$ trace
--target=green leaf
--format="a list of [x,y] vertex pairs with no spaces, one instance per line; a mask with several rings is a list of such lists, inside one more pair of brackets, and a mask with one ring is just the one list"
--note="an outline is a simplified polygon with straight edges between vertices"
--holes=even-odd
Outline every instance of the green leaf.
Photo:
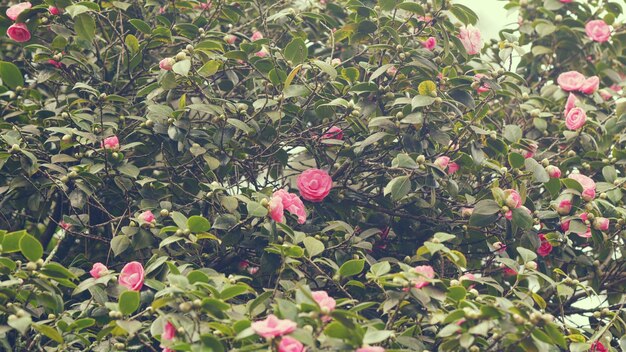
[[286,59],[292,62],[293,65],[297,65],[304,62],[308,56],[308,50],[305,43],[303,39],[299,38],[295,38],[285,47],[284,54]]
[[465,298],[466,294],[466,289],[462,286],[453,286],[448,289],[447,297],[455,301],[459,301]]
[[191,61],[187,59],[176,62],[172,67],[172,71],[182,76],[187,76],[191,68]]
[[435,99],[434,97],[420,95],[416,95],[411,101],[411,105],[413,109],[430,105],[434,103]]
[[536,253],[532,251],[522,247],[517,247],[517,251],[520,255],[522,259],[524,264],[528,262],[536,259],[537,257]]
[[477,203],[473,211],[469,221],[469,225],[482,227],[491,224],[498,218],[498,214],[500,210],[498,203],[493,200],[482,200]]
[[525,159],[522,155],[518,153],[513,152],[508,155],[508,160],[511,167],[520,169],[524,164]]
[[515,125],[506,125],[504,128],[504,138],[513,143],[517,142],[522,138],[523,134],[522,130],[519,126]]
[[320,241],[313,237],[305,237],[303,241],[303,243],[307,252],[309,256],[309,257],[313,257],[323,252],[325,248],[324,244]]
[[548,182],[550,178],[547,172],[544,167],[540,164],[533,158],[528,158],[524,161],[526,170],[532,172],[534,177],[534,181],[543,183]]
[[140,303],[140,293],[137,291],[124,291],[120,296],[118,306],[119,306],[119,310],[122,314],[127,315],[131,314],[136,311],[139,307]]
[[19,86],[24,86],[24,80],[20,70],[17,66],[10,62],[0,61],[0,77],[2,80],[2,84],[12,89],[14,89]]
[[357,275],[362,272],[364,268],[365,260],[361,259],[354,259],[346,262],[341,266],[339,270],[339,274],[343,277],[347,277]]
[[181,229],[187,229],[187,219],[182,213],[178,212],[171,212],[170,216],[177,226]]
[[386,186],[384,190],[384,195],[386,196],[390,194],[392,200],[396,201],[402,198],[408,194],[411,189],[411,181],[409,176],[400,176],[391,180]]
[[264,217],[268,214],[268,209],[261,204],[257,202],[252,201],[248,201],[246,207],[247,205],[248,216],[255,217]]
[[533,220],[531,216],[527,211],[526,209],[522,208],[516,208],[512,210],[512,222],[517,226],[523,229],[530,229],[533,225]]
[[118,234],[117,236],[113,237],[113,238],[110,243],[111,250],[113,251],[115,257],[116,256],[117,256],[125,251],[130,245],[130,240],[126,235]]
[[95,21],[91,15],[87,13],[83,13],[76,16],[75,21],[74,28],[77,35],[88,42],[92,42],[95,36],[95,32],[96,26]]
[[216,73],[221,65],[221,62],[216,60],[208,60],[198,71],[198,73],[203,76],[206,77],[210,76]]
[[35,237],[31,235],[26,233],[21,238],[19,244],[20,250],[25,257],[31,261],[34,262],[42,258],[43,252],[43,248],[41,244]]
[[47,337],[53,340],[58,343],[63,343],[64,341],[62,335],[54,328],[47,325],[41,324],[33,324],[32,327]]
[[187,219],[187,226],[190,231],[194,233],[199,233],[208,231],[211,227],[210,221],[201,216],[194,215]]
[[149,25],[145,22],[139,19],[130,19],[129,21],[133,27],[134,27],[138,30],[146,34],[151,34],[152,31]]
[[118,167],[118,171],[130,177],[136,179],[139,175],[140,171],[141,170],[134,165],[129,163],[124,163],[126,164],[121,165]]

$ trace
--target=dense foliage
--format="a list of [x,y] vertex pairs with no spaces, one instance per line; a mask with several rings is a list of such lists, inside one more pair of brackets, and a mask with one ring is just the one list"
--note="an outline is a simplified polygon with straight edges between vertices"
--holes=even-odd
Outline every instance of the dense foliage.
[[501,30],[499,40],[486,41],[475,26],[478,19],[471,9],[445,0],[387,0],[169,1],[107,1],[37,0],[1,7],[0,74],[0,343],[9,351],[304,351],[462,351],[626,351],[626,275],[624,207],[626,34],[622,2],[598,0],[513,0],[500,3],[520,18],[514,29]]

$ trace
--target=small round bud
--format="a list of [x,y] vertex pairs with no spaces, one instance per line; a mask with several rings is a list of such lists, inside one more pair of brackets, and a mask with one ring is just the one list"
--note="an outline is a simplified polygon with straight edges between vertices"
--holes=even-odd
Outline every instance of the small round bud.
[[568,150],[567,156],[570,157],[574,157],[576,156],[576,152],[572,150],[570,150],[569,152]]
[[165,209],[161,209],[160,212],[160,216],[163,217],[168,217],[169,215],[169,210]]
[[554,20],[556,21],[554,22],[561,22],[563,19],[562,15],[558,14],[560,15],[556,15]]
[[199,299],[195,299],[193,302],[194,309],[195,308],[200,308],[202,305],[202,301]]
[[529,98],[529,94],[525,92],[523,93],[522,94],[522,99],[524,100],[528,100]]
[[28,262],[26,265],[26,270],[29,271],[35,271],[37,268],[37,264],[34,262]]
[[186,46],[186,50],[190,52],[193,52],[194,48],[193,45],[189,44]]
[[183,313],[187,313],[187,312],[191,311],[192,307],[192,304],[188,302],[183,302],[179,304],[179,310],[183,312]]
[[423,155],[419,155],[416,160],[418,164],[421,164],[425,162],[426,160],[425,156]]
[[531,270],[536,270],[538,267],[537,263],[534,261],[530,261],[525,264],[525,268]]
[[180,52],[175,56],[175,60],[178,61],[180,61],[185,60],[187,56],[186,55],[184,52]]

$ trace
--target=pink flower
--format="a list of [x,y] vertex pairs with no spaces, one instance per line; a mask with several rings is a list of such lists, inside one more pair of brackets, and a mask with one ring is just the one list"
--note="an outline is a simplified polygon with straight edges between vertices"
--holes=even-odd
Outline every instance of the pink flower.
[[560,74],[557,79],[557,82],[561,89],[568,91],[577,91],[581,88],[585,81],[585,76],[579,72],[575,71],[569,71]]
[[547,256],[551,252],[553,248],[551,244],[547,241],[544,234],[538,234],[538,236],[540,240],[540,246],[537,250],[538,254],[543,257]]
[[459,281],[470,280],[474,281],[476,278],[474,274],[470,273],[466,273],[459,277]]
[[481,34],[480,30],[479,30],[471,25],[468,25],[460,28],[459,38],[461,41],[468,55],[478,54],[483,47],[483,43]]
[[331,65],[334,66],[339,66],[341,63],[341,59],[339,58],[333,58],[331,61]]
[[535,143],[530,143],[527,148],[523,153],[524,158],[529,159],[527,158],[531,158],[534,156],[538,149],[538,145]]
[[166,10],[166,7],[159,7],[158,12],[160,14],[165,14]]
[[108,272],[108,268],[103,264],[99,262],[93,264],[92,268],[89,272],[93,278],[97,279],[107,274]]
[[237,38],[236,36],[231,34],[228,34],[224,36],[224,41],[227,43],[232,45],[233,44],[236,42]]
[[506,205],[510,208],[518,208],[522,206],[522,200],[520,195],[516,190],[512,189],[506,189],[508,190],[504,190],[505,197],[505,201]]
[[319,138],[324,139],[331,139],[342,140],[343,138],[343,131],[340,127],[336,126],[332,126]]
[[143,221],[147,223],[150,223],[155,221],[155,217],[153,213],[149,210],[142,212],[138,217],[138,219]]
[[572,208],[572,204],[571,200],[567,199],[560,201],[560,203],[556,206],[556,210],[559,215],[566,215],[570,213]]
[[163,70],[169,71],[172,70],[173,66],[175,63],[176,62],[175,59],[171,58],[163,58],[159,63],[159,67]]
[[603,89],[604,90],[600,90],[599,93],[603,100],[608,100],[612,98],[612,94],[608,91]]
[[602,20],[594,20],[587,23],[585,27],[586,33],[591,40],[598,42],[604,42],[608,41],[611,36],[611,30],[609,26]]
[[262,58],[266,57],[269,53],[269,52],[266,48],[262,48],[261,50],[255,53],[255,56]]
[[303,198],[312,202],[321,202],[329,193],[332,187],[332,180],[330,175],[325,171],[313,168],[305,171],[298,176],[297,181],[297,185],[301,195]]
[[[488,83],[484,83],[480,85],[476,90],[479,94],[482,93],[489,91],[490,87]],[[483,77],[485,77],[485,75],[480,73],[476,73],[473,78],[475,82],[480,82]]]
[[120,145],[119,144],[119,140],[117,136],[106,137],[102,142],[102,148],[106,149],[115,150],[119,149]]
[[169,341],[174,339],[177,331],[175,327],[172,323],[168,321],[165,325],[161,337],[163,340],[167,340]]
[[273,193],[272,197],[269,202],[269,215],[274,221],[282,223],[284,220],[284,210],[286,210],[298,217],[298,223],[301,224],[305,223],[307,214],[305,207],[301,199],[297,195],[281,189]]
[[291,337],[287,336],[286,336],[282,338],[278,346],[278,352],[303,352],[306,350],[301,342]]
[[48,9],[49,13],[54,16],[57,16],[61,14],[62,12],[62,10],[60,8],[52,6],[49,6]]
[[26,42],[31,39],[31,35],[25,23],[15,23],[9,27],[8,27],[7,31],[7,35],[13,40],[17,42]]
[[249,266],[246,270],[250,275],[254,275],[258,272],[260,268],[255,266]]
[[599,89],[599,86],[600,80],[598,76],[593,76],[586,79],[580,89],[581,92],[588,95],[593,93]]
[[599,341],[594,341],[591,345],[589,352],[608,352],[608,349]]
[[623,89],[622,88],[620,85],[616,84],[612,84],[609,88],[615,92],[619,92]]
[[505,244],[499,241],[492,243],[493,248],[495,249],[497,253],[501,254],[505,252],[507,247]]
[[436,38],[434,37],[429,37],[428,39],[420,43],[426,49],[431,51],[436,47],[437,43]]
[[598,217],[594,219],[594,228],[597,230],[603,231],[607,231],[609,228],[610,222],[608,218],[602,217]]
[[574,0],[560,0],[561,3],[570,3]]
[[271,314],[264,320],[258,321],[252,323],[251,326],[254,332],[262,337],[266,339],[271,339],[280,336],[288,334],[296,330],[297,324],[291,320],[285,319],[278,319],[275,315]]
[[57,69],[61,69],[63,65],[61,62],[51,59],[49,59],[48,62],[51,65],[57,68]]
[[321,309],[323,314],[328,314],[335,309],[336,305],[336,301],[331,297],[330,298],[326,291],[312,291],[312,296]]
[[565,117],[569,112],[569,111],[575,107],[576,107],[576,104],[578,101],[577,97],[572,93],[570,91],[568,98],[566,102],[564,113]]
[[118,280],[119,284],[133,291],[138,291],[142,288],[144,280],[144,269],[141,263],[134,261],[125,265],[121,271],[120,275]]
[[577,173],[569,174],[569,178],[574,180],[578,182],[583,188],[582,197],[584,200],[589,201],[595,198],[596,192],[595,193],[596,186],[595,182],[590,178],[584,175]]
[[254,31],[251,37],[251,38],[252,41],[256,41],[264,38],[263,34],[259,31]]
[[548,165],[546,168],[546,170],[550,178],[560,178],[562,173],[561,174],[561,170],[556,166],[552,165]]
[[440,156],[435,160],[433,164],[437,166],[439,168],[443,170],[445,170],[447,167],[450,161],[450,158],[446,156]]
[[416,266],[414,269],[415,272],[421,275],[422,276],[414,280],[414,286],[416,289],[420,289],[429,285],[429,279],[433,279],[435,275],[434,271],[432,267],[433,266],[426,265],[422,265],[424,266]]
[[460,168],[460,166],[455,162],[450,162],[448,165],[448,175],[451,175],[457,172]]
[[509,211],[506,211],[504,215],[505,219],[509,220],[510,221],[512,220],[513,216],[512,210],[507,210]]
[[354,352],[385,352],[385,350],[383,347],[375,346],[366,346],[364,347],[359,348]]
[[61,221],[59,224],[60,227],[66,231],[70,228],[71,228],[72,225],[68,223],[64,222],[66,221]]
[[503,271],[505,276],[515,276],[519,273],[517,271],[508,267],[503,265],[502,268]]
[[566,127],[570,130],[577,130],[583,127],[586,121],[587,116],[584,110],[580,108],[576,107],[571,109],[568,113],[566,117],[565,122]]
[[570,220],[564,220],[566,221],[562,221],[560,225],[561,229],[563,232],[567,232],[569,230],[570,224]]
[[13,21],[16,21],[18,17],[22,12],[31,8],[32,6],[30,2],[23,2],[12,6],[7,9],[6,12],[7,17]]
[[395,76],[397,72],[397,68],[394,66],[390,66],[392,67],[389,67],[386,71],[387,74],[391,76]]

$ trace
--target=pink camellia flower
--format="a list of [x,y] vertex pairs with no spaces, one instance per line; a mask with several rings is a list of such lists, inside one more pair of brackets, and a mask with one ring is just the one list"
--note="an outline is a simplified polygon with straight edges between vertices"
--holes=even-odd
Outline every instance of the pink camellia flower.
[[597,340],[592,343],[589,352],[608,352],[608,350],[601,342]]
[[424,265],[420,266],[416,266],[414,269],[415,272],[421,275],[422,276],[414,280],[414,286],[416,289],[420,289],[429,285],[430,284],[429,279],[433,279],[435,275],[435,273],[432,267],[432,266],[427,265]]
[[342,62],[340,58],[333,58],[331,61],[331,65],[334,66],[339,66]]
[[258,272],[260,268],[256,266],[249,266],[246,270],[250,275],[254,275]]
[[575,107],[578,101],[577,96],[570,92],[568,98],[566,102],[564,113],[565,117],[569,112],[569,111]]
[[506,244],[503,243],[499,241],[492,243],[493,248],[495,249],[497,253],[501,254],[505,252],[507,247]]
[[[476,90],[478,94],[486,92],[490,90],[490,87],[488,83],[482,83]],[[483,77],[485,77],[485,75],[480,73],[476,73],[473,78],[475,82],[480,82]]]
[[336,301],[331,297],[330,297],[326,291],[313,291],[311,293],[313,298],[320,307],[323,314],[328,314],[334,310],[336,306]]
[[619,93],[622,89],[623,88],[619,85],[617,84],[612,84],[609,88],[615,92]]
[[147,223],[150,223],[155,221],[155,217],[153,213],[149,210],[142,212],[137,218]]
[[256,41],[264,38],[263,34],[259,31],[254,31],[251,37],[252,42],[253,41]]
[[386,71],[387,74],[391,76],[395,76],[397,72],[397,68],[394,66],[390,66],[392,67],[389,67]]
[[125,265],[121,271],[118,280],[119,284],[133,291],[140,291],[143,285],[144,281],[144,269],[141,263],[134,261]]
[[577,107],[571,109],[568,113],[566,117],[565,122],[566,127],[570,130],[577,130],[583,127],[586,121],[587,117],[585,111],[582,109]]
[[589,38],[594,41],[599,42],[604,42],[608,41],[611,36],[611,30],[609,26],[602,20],[594,20],[587,23],[585,27],[585,31]]
[[550,178],[560,178],[562,174],[560,169],[556,166],[552,165],[548,165],[546,168],[546,170]]
[[232,45],[233,44],[236,42],[237,38],[236,36],[231,34],[228,34],[224,36],[224,41],[227,43]]
[[89,272],[93,278],[97,279],[107,274],[108,272],[108,268],[103,264],[99,262],[93,264],[92,268]]
[[72,225],[68,223],[64,222],[66,221],[61,221],[60,223],[59,221],[59,226],[64,230],[66,231],[70,229]]
[[439,156],[433,163],[434,165],[443,170],[445,170],[447,167],[450,161],[450,158],[446,156]]
[[573,0],[560,0],[561,3],[569,3],[573,2]]
[[332,126],[319,138],[324,139],[331,139],[342,140],[343,138],[343,131],[340,127],[336,126]]
[[174,325],[170,322],[168,321],[165,325],[161,337],[163,340],[167,340],[170,341],[174,339],[176,335],[177,330]]
[[468,55],[478,54],[483,47],[483,43],[482,36],[480,30],[471,25],[467,25],[460,28],[459,38],[461,41]]
[[261,50],[255,53],[255,56],[262,58],[267,57],[265,56],[269,55],[269,52],[264,46]]
[[313,168],[305,171],[298,176],[297,181],[297,185],[301,195],[305,199],[312,202],[321,202],[329,193],[332,187],[333,182],[331,176],[325,171]]
[[436,47],[437,43],[437,42],[435,37],[430,37],[426,40],[421,42],[421,45],[426,49],[431,51]]
[[565,91],[576,91],[580,90],[585,81],[585,76],[579,72],[575,71],[569,71],[560,74],[557,79],[557,84]]
[[474,274],[470,273],[466,273],[459,277],[459,281],[470,280],[474,281],[476,278],[476,276]]
[[534,156],[538,149],[538,145],[535,143],[530,143],[527,147],[527,149],[523,151],[523,157],[526,159],[531,158]]
[[159,67],[163,70],[169,71],[172,70],[173,66],[175,63],[176,62],[175,59],[171,58],[163,58],[159,63]]
[[538,236],[540,240],[540,246],[537,250],[537,254],[538,254],[543,257],[547,256],[552,251],[553,247],[546,238],[544,234],[538,234]]
[[612,98],[612,94],[608,91],[603,89],[599,91],[599,93],[603,100],[607,101],[608,100]]
[[102,142],[102,148],[105,149],[115,150],[119,149],[120,145],[119,144],[119,140],[117,136],[106,137]]
[[57,16],[61,14],[62,12],[63,11],[59,8],[54,6],[49,6],[48,9],[49,13],[54,16]]
[[286,210],[298,217],[298,223],[302,224],[306,222],[306,216],[307,216],[305,207],[301,199],[297,195],[281,189],[273,193],[273,194],[269,202],[269,215],[274,221],[282,223],[284,220],[284,210]]
[[512,220],[513,216],[512,210],[507,210],[509,211],[506,211],[504,215],[505,219],[509,220],[510,221]]
[[166,12],[166,7],[159,7],[158,12],[160,14],[165,14]]
[[448,172],[447,170],[448,175],[451,175],[457,172],[460,168],[460,166],[455,162],[450,162],[448,165]]
[[503,264],[502,265],[501,267],[503,271],[505,276],[515,276],[519,273],[517,271],[508,267]]
[[569,230],[570,224],[570,220],[566,220],[561,222],[560,227],[563,232],[567,232]]
[[12,6],[7,9],[6,12],[7,17],[13,21],[16,21],[19,16],[22,12],[31,8],[32,6],[30,2],[23,2]]
[[556,210],[559,215],[566,215],[570,213],[572,208],[572,204],[571,200],[567,199],[560,201],[558,205],[556,206]]
[[251,326],[254,332],[260,336],[266,339],[272,339],[276,337],[285,335],[290,333],[296,330],[297,324],[289,319],[278,319],[275,315],[271,314],[265,319],[260,321],[253,322]]
[[286,336],[282,338],[278,346],[278,352],[302,352],[306,351],[303,344],[299,341],[289,336]]
[[603,231],[607,231],[609,228],[610,222],[608,218],[602,217],[598,217],[594,219],[594,228],[597,230]]
[[7,30],[7,35],[13,40],[17,42],[26,42],[31,39],[31,35],[26,24],[22,23],[13,23]]
[[581,92],[587,95],[592,94],[598,90],[599,86],[600,80],[598,76],[593,76],[586,79],[580,89]]
[[58,69],[61,69],[63,66],[64,65],[60,62],[53,59],[49,59],[48,62],[51,65]]
[[359,348],[354,352],[385,352],[385,350],[383,347],[377,346],[365,346],[360,348]]
[[581,195],[584,200],[589,201],[595,198],[596,192],[595,193],[596,186],[595,182],[590,178],[584,175],[577,173],[569,174],[569,178],[574,180],[578,182],[582,186],[583,190],[582,195]]
[[461,207],[461,216],[465,218],[469,218],[472,215],[474,208],[463,207],[462,209]]
[[516,190],[512,189],[506,189],[508,190],[504,190],[505,197],[505,201],[506,205],[510,208],[518,208],[522,206],[522,200],[520,195]]

